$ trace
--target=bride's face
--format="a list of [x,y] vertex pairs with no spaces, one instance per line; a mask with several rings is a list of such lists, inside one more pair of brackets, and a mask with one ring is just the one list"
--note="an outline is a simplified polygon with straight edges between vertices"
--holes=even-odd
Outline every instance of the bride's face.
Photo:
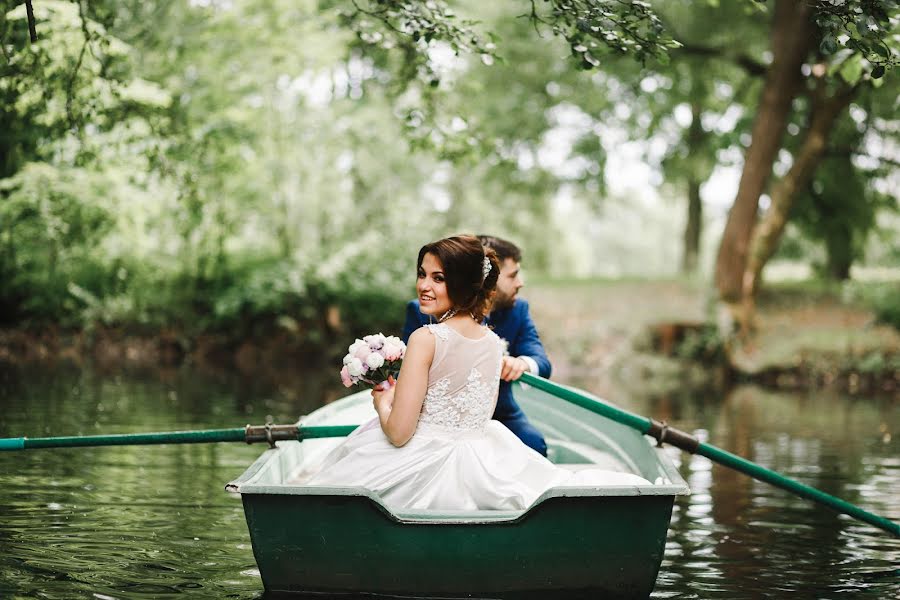
[[448,294],[443,267],[437,257],[430,253],[426,253],[418,270],[417,283],[417,293],[420,305],[420,309],[423,314],[441,316],[453,306]]

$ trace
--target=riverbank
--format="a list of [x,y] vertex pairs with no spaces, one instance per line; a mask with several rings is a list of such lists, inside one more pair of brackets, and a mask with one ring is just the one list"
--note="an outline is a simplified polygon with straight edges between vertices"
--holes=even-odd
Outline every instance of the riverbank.
[[[554,365],[554,378],[562,381],[589,380],[594,389],[626,392],[631,384],[661,391],[723,387],[733,382],[747,381],[778,389],[834,388],[854,393],[893,393],[900,389],[900,331],[877,322],[871,307],[857,296],[816,285],[772,284],[759,299],[756,331],[748,343],[721,342],[709,320],[713,298],[707,283],[685,279],[659,280],[619,280],[545,281],[531,284],[522,293],[531,303],[532,313]],[[176,368],[185,365],[214,375],[256,378],[283,389],[302,388],[311,369],[330,374],[332,365],[356,334],[333,313],[312,336],[283,319],[266,326],[244,328],[254,334],[205,333],[191,334],[173,328],[160,331],[135,331],[114,327],[95,327],[88,331],[53,327],[0,330],[0,362],[15,364],[65,363],[102,370]],[[387,319],[384,331],[400,330],[402,314],[392,324]]]
[[714,296],[706,282],[676,279],[664,280],[542,282],[527,289],[536,322],[555,365],[556,379],[589,378],[602,390],[627,390],[631,384],[658,389],[662,393],[672,389],[721,387],[733,382],[754,382],[773,389],[834,388],[852,393],[893,393],[900,389],[900,331],[877,321],[875,313],[862,294],[850,294],[815,283],[774,283],[759,297],[755,334],[746,342],[720,340],[711,319]]

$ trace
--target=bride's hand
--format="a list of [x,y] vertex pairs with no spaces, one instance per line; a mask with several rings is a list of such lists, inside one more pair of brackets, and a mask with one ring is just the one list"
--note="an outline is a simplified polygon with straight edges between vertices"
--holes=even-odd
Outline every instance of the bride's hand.
[[372,389],[373,403],[376,411],[380,414],[384,411],[390,411],[393,403],[395,387],[395,381],[393,376],[389,376],[387,383],[387,389],[382,389],[380,385]]

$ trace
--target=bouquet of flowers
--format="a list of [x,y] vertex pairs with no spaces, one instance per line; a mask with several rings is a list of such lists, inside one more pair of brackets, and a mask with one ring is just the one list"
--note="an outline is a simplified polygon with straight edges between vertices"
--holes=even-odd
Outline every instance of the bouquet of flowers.
[[343,366],[340,372],[341,380],[345,387],[362,384],[383,387],[389,376],[396,377],[399,372],[402,360],[405,354],[406,346],[398,337],[379,334],[367,335],[362,339],[356,339],[354,343],[349,346],[348,352],[343,359]]

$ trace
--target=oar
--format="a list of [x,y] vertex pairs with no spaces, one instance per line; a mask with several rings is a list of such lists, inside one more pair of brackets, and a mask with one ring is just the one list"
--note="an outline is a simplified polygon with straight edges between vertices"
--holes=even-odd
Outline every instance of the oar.
[[526,373],[518,380],[527,384],[639,431],[656,439],[660,443],[667,443],[686,451],[704,456],[717,463],[736,470],[805,498],[819,503],[872,525],[900,537],[900,524],[865,510],[841,499],[796,481],[729,452],[700,441],[689,434],[652,419],[631,413],[540,377]]
[[268,442],[272,447],[276,441],[287,440],[298,440],[346,436],[358,426],[301,426],[292,423],[291,425],[279,425],[247,426],[242,428],[168,432],[34,438],[23,437],[13,438],[0,438],[0,451],[8,451],[30,449],[97,446],[204,443],[215,442]]

